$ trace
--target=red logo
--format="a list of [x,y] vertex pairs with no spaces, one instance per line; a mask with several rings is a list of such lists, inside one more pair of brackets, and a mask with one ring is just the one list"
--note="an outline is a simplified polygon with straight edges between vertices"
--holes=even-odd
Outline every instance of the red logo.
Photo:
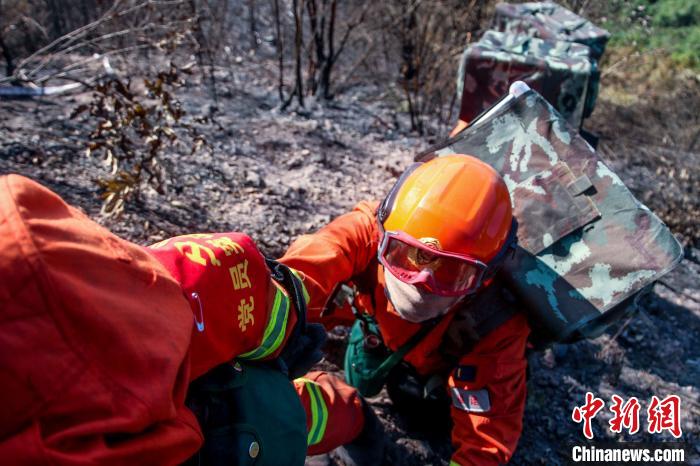
[[682,433],[680,425],[680,409],[681,399],[676,395],[670,395],[660,401],[657,396],[652,396],[651,402],[647,410],[648,428],[648,433],[660,433],[667,429],[675,438],[679,438]]
[[572,413],[572,419],[578,423],[584,422],[583,431],[585,437],[589,439],[593,439],[593,435],[591,421],[604,406],[605,404],[603,400],[594,396],[591,392],[586,392],[586,401],[584,405],[580,407],[575,407]]
[[[670,395],[661,400],[656,396],[652,396],[647,411],[647,431],[652,434],[668,431],[676,438],[680,438],[682,434],[681,423],[680,397],[676,395]],[[639,418],[641,405],[637,397],[632,397],[626,401],[618,395],[612,395],[612,404],[609,409],[614,415],[608,422],[610,431],[614,433],[621,433],[623,428],[628,430],[629,434],[636,434],[640,429],[640,423]],[[603,400],[594,396],[591,392],[586,392],[585,403],[581,406],[575,407],[572,412],[572,420],[577,423],[583,422],[583,433],[586,438],[593,439],[592,425],[591,421],[606,404]]]
[[636,397],[631,397],[627,402],[623,403],[623,399],[617,395],[612,395],[613,404],[610,408],[614,415],[612,419],[609,422],[611,432],[620,433],[623,427],[628,429],[629,434],[636,434],[639,430],[639,419],[640,403]]

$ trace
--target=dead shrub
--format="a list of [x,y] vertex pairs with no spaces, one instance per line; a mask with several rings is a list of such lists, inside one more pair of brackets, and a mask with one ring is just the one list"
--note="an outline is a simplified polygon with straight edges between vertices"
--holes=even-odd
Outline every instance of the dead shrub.
[[86,111],[96,121],[95,128],[90,135],[86,156],[102,156],[109,167],[109,174],[96,180],[102,190],[103,205],[102,212],[107,215],[119,215],[130,201],[139,200],[144,188],[150,187],[160,194],[165,194],[168,177],[162,161],[166,154],[175,153],[183,148],[193,153],[203,148],[209,148],[207,141],[196,129],[195,123],[205,123],[207,118],[188,118],[181,104],[172,94],[183,82],[181,75],[189,71],[172,65],[168,70],[157,73],[154,78],[143,80],[145,90],[141,96],[132,89],[131,81],[113,77],[95,86],[92,99],[88,104],[79,106],[72,114],[73,118]]

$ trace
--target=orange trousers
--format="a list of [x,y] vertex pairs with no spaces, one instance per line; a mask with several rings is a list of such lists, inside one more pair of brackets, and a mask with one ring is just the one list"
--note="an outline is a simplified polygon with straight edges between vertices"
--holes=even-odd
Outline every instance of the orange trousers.
[[339,446],[349,443],[358,436],[364,426],[364,416],[361,397],[354,387],[350,386],[341,379],[322,371],[314,371],[301,378],[294,380],[295,388],[300,397],[306,413],[307,421],[307,455],[316,455],[329,452]]

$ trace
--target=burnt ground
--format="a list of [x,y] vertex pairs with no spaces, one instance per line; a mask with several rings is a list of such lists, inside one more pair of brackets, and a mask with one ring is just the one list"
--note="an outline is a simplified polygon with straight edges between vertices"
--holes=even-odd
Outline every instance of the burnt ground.
[[[274,66],[268,61],[245,56],[240,66],[217,71],[218,101],[214,102],[196,77],[176,92],[190,115],[209,115],[216,123],[200,127],[213,148],[191,156],[186,150],[166,156],[169,183],[165,196],[147,189],[141,202],[130,204],[119,219],[101,215],[99,189],[95,181],[108,170],[102,158],[84,156],[86,135],[94,124],[83,116],[69,120],[71,110],[91,97],[88,93],[31,100],[0,101],[0,173],[20,173],[43,183],[123,237],[139,243],[154,242],[173,235],[197,231],[240,230],[251,235],[266,254],[278,257],[297,235],[312,232],[362,199],[382,197],[390,184],[417,152],[436,140],[411,134],[405,117],[386,89],[356,85],[328,104],[309,100],[306,109],[281,113],[275,85]],[[634,77],[614,71],[626,67],[613,63],[612,72],[604,74],[598,107],[587,127],[601,135],[600,150],[636,195],[667,221],[687,246],[687,258],[643,299],[639,312],[596,340],[552,348],[530,356],[529,393],[522,437],[512,464],[563,464],[570,456],[570,447],[583,441],[581,427],[571,421],[571,412],[589,390],[609,402],[613,392],[625,398],[636,395],[642,403],[642,428],[646,425],[643,413],[651,396],[679,395],[682,400],[683,441],[688,455],[700,459],[700,271],[698,248],[700,129],[697,110],[700,99],[700,77],[692,74],[667,77],[666,89],[650,84],[642,69]],[[450,446],[446,434],[410,430],[383,393],[370,401],[388,432],[386,464],[443,465],[449,462]],[[320,367],[337,372],[342,338],[334,335],[329,344],[329,357]],[[607,427],[610,411],[594,419],[596,439],[613,440]],[[670,437],[638,433],[633,440],[661,441]]]

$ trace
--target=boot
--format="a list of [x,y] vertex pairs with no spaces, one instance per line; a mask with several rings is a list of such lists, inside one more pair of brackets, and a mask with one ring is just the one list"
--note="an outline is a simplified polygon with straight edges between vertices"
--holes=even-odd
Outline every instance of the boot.
[[372,409],[364,399],[363,401],[364,425],[362,430],[358,436],[350,443],[340,447],[334,450],[335,455],[347,466],[378,466],[382,464],[384,449],[384,441],[385,435],[383,426]]

